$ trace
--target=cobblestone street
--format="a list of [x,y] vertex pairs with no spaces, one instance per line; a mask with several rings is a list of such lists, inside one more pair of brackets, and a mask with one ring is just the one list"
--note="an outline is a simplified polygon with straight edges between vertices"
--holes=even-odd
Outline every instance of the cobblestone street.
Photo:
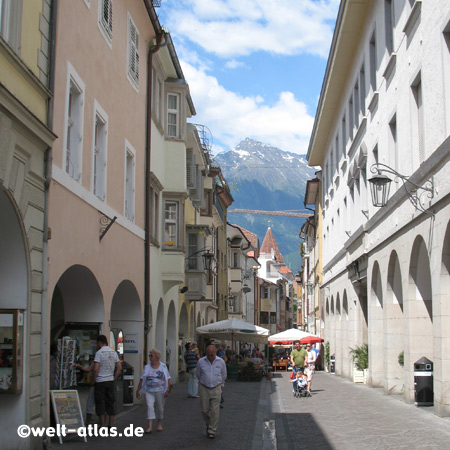
[[[71,450],[91,448],[112,450],[121,448],[146,449],[223,449],[282,450],[302,448],[313,449],[442,449],[450,447],[450,424],[448,418],[439,418],[432,413],[432,408],[420,408],[405,404],[400,397],[384,395],[381,389],[368,388],[337,376],[320,372],[315,374],[312,398],[294,398],[289,381],[289,373],[275,373],[271,382],[264,379],[259,383],[228,381],[225,388],[225,406],[220,412],[220,421],[216,440],[207,439],[198,399],[187,399],[187,383],[179,383],[172,391],[166,404],[163,432],[156,432],[142,437],[118,438],[88,438],[87,444],[80,438],[73,437],[64,441],[64,448]],[[146,423],[146,406],[133,406],[116,417],[117,431],[122,431],[131,424],[144,427]],[[51,449],[61,448],[59,442],[53,439]]]

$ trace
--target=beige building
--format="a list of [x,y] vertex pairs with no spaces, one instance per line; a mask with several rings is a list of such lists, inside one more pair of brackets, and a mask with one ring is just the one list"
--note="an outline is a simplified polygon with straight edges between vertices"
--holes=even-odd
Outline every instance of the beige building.
[[13,432],[19,425],[44,426],[46,416],[45,403],[47,360],[45,319],[47,312],[45,285],[47,270],[45,262],[47,253],[46,237],[47,233],[45,212],[48,196],[48,161],[52,144],[55,137],[51,131],[51,118],[48,109],[52,99],[50,88],[51,84],[49,60],[51,35],[49,2],[40,0],[29,0],[25,8],[24,1],[2,2],[0,8],[0,216],[0,402],[3,411],[0,427],[0,434],[3,438],[2,449],[41,448],[41,439],[23,439]]

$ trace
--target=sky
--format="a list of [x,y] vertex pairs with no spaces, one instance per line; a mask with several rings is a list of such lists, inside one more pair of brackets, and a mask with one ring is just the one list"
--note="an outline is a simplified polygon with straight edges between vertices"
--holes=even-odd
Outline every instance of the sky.
[[340,0],[161,0],[161,7],[156,8],[160,23],[169,30],[197,113],[189,122],[205,125],[210,131],[214,154],[233,148],[242,140],[248,137],[293,153],[306,154],[321,88]]

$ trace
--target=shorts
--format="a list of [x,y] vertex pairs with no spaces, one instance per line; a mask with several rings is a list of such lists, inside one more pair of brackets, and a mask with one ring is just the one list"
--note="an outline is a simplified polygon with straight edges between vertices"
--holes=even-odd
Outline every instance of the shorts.
[[111,416],[115,415],[115,402],[114,381],[107,381],[103,382],[95,383],[95,401],[96,413],[99,417],[106,414]]

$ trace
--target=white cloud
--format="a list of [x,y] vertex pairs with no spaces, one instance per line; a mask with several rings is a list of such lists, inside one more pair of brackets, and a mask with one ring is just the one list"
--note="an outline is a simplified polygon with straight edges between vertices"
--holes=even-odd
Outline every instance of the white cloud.
[[243,67],[246,65],[242,62],[238,61],[234,59],[232,60],[230,60],[225,63],[225,67],[229,69],[235,69],[239,67]]
[[265,51],[285,55],[306,53],[327,57],[332,34],[332,25],[336,16],[339,0],[180,0],[172,1],[168,0],[166,16],[170,30],[181,39],[187,39],[194,42],[206,51],[225,58],[243,56],[258,51]]
[[188,82],[197,113],[196,117],[192,118],[192,122],[204,124],[211,130],[214,140],[218,145],[213,146],[215,154],[219,151],[233,147],[246,137],[253,138],[291,152],[302,154],[306,153],[314,118],[307,113],[307,109],[305,104],[297,100],[291,92],[282,92],[276,104],[272,105],[267,105],[261,96],[242,96],[227,90],[219,84],[217,79],[187,63],[182,63],[183,71]]

